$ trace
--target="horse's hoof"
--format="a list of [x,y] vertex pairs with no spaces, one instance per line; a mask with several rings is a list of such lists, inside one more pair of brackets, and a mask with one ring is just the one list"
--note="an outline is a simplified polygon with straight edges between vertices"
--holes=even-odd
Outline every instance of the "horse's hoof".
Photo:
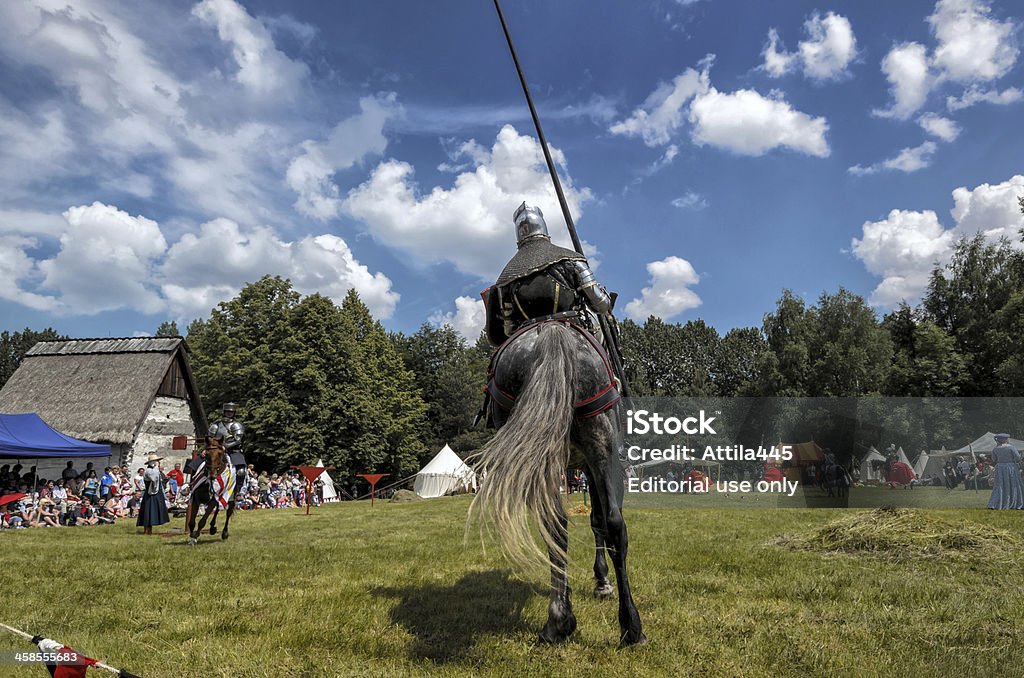
[[550,619],[545,625],[538,637],[538,643],[545,644],[556,644],[565,641],[575,631],[577,624],[575,616],[566,616],[554,624]]
[[609,582],[602,585],[595,586],[593,593],[594,597],[598,599],[606,600],[615,598],[615,591]]
[[194,546],[196,545],[198,540],[195,538],[190,537],[188,541],[188,545]]
[[211,526],[209,533],[211,536],[215,535],[217,531],[215,526]]
[[227,540],[229,536],[227,532],[223,532],[221,536],[222,541],[225,540]]
[[620,646],[623,647],[642,646],[648,644],[648,639],[641,631],[638,636],[637,636],[628,632],[621,637]]

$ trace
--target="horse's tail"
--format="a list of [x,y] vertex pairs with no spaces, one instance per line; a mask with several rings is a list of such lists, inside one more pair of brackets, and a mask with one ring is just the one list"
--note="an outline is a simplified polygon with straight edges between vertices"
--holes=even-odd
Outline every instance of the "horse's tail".
[[531,525],[536,525],[543,541],[559,562],[567,562],[566,548],[555,539],[559,516],[563,513],[560,496],[561,476],[567,469],[570,431],[573,422],[576,363],[572,356],[571,332],[559,323],[541,324],[534,354],[536,360],[508,420],[480,452],[477,472],[483,481],[470,509],[471,520],[476,512],[493,527],[506,554],[515,563],[524,567],[549,561],[532,535]]

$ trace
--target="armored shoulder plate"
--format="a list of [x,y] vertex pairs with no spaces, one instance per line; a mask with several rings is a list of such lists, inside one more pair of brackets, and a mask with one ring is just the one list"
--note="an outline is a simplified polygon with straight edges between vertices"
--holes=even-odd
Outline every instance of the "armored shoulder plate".
[[542,238],[526,241],[505,267],[495,283],[500,287],[513,281],[530,275],[560,261],[575,260],[586,261],[585,257],[580,253],[552,244],[549,240]]

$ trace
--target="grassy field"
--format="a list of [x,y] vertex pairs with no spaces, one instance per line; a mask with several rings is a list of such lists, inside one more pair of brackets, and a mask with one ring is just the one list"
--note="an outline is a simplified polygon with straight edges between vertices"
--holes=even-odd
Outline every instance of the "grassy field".
[[[293,511],[262,511],[238,516],[228,543],[206,537],[196,548],[185,545],[180,519],[163,528],[163,535],[144,538],[132,525],[0,532],[0,621],[51,637],[143,676],[483,675],[932,676],[1012,676],[1024,665],[1024,599],[1019,552],[943,558],[887,559],[792,550],[776,544],[782,534],[805,534],[851,512],[837,510],[632,507],[629,511],[631,579],[650,645],[619,650],[615,603],[590,599],[592,545],[586,516],[574,518],[571,549],[579,631],[568,643],[554,648],[533,643],[547,611],[542,578],[519,579],[506,568],[495,548],[463,541],[466,497],[410,503],[347,503],[316,509],[310,518]],[[926,511],[949,521],[972,521],[977,531],[1021,532],[1019,513],[961,509]],[[44,676],[41,667],[0,666],[0,676]],[[14,637],[0,634],[0,651],[33,649]]]

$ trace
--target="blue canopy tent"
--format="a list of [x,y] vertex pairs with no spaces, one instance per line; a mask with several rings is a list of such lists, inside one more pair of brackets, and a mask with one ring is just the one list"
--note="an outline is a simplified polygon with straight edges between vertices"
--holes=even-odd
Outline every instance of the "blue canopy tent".
[[57,478],[67,461],[84,458],[108,458],[112,455],[110,445],[91,443],[67,436],[51,428],[35,412],[26,414],[0,414],[0,459],[15,459],[19,464],[22,459],[42,460],[36,466],[36,471],[33,480],[33,486],[38,478]]
[[0,458],[90,457],[111,456],[110,445],[92,443],[72,438],[52,429],[35,412],[25,414],[0,414]]

